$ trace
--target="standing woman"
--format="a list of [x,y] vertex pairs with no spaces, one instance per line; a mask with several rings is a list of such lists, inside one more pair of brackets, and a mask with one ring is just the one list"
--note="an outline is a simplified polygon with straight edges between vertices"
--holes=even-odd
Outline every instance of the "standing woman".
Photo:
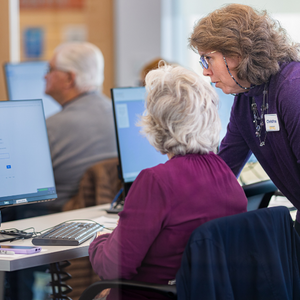
[[300,128],[300,66],[299,45],[292,43],[289,39],[284,29],[264,11],[260,12],[246,5],[230,4],[214,11],[199,21],[190,38],[190,46],[200,54],[200,63],[203,68],[203,74],[210,77],[212,82],[226,94],[236,94],[226,135],[221,144],[219,155],[228,165],[237,177],[252,153],[253,153],[276,186],[293,204],[298,209],[296,227],[298,231],[300,227]]

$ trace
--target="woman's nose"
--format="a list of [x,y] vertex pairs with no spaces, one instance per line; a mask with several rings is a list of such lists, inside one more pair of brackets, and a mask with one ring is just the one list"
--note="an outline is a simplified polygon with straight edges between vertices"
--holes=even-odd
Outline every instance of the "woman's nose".
[[212,72],[209,66],[208,67],[207,69],[203,68],[203,75],[206,76],[211,76],[212,74]]

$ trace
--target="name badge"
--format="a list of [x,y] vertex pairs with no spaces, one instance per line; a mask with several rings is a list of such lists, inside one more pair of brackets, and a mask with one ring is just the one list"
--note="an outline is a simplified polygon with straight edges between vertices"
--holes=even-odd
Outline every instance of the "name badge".
[[277,114],[265,114],[265,124],[266,130],[267,132],[272,131],[278,131],[280,130],[278,121]]

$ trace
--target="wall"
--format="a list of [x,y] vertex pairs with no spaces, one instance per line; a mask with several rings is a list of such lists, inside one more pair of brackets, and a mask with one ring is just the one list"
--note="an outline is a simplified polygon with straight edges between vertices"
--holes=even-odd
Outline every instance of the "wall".
[[61,10],[43,9],[24,9],[20,11],[20,23],[21,45],[21,61],[27,60],[24,51],[24,34],[26,29],[31,28],[42,28],[44,35],[44,47],[42,56],[39,58],[42,60],[49,60],[51,57],[56,46],[63,42],[63,32],[68,29],[66,28],[71,24],[76,26],[85,24],[85,16],[84,11],[75,9],[69,10],[65,9]]
[[115,8],[114,12],[115,16],[115,52],[116,66],[115,70],[116,86],[133,86],[138,84],[139,77],[139,73],[144,64],[157,57],[160,57],[162,52],[161,45],[161,14],[162,16],[161,0],[115,0]]
[[114,11],[113,9],[114,5],[114,1],[110,0],[86,0],[86,8],[85,13],[86,23],[88,30],[88,40],[98,46],[101,50],[104,56],[105,62],[105,78],[103,88],[105,94],[110,97],[110,89],[115,86],[115,69],[114,46]]
[[[300,12],[300,1],[296,0],[277,1],[271,0],[262,0],[264,1],[258,0],[241,0],[237,1],[233,2],[252,6],[258,9],[267,9],[271,13],[283,13]],[[209,1],[204,4],[197,0],[180,0],[183,4],[183,14],[192,14],[199,13],[206,14],[223,5],[230,2],[222,0]]]
[[[10,42],[9,35],[9,0],[1,0],[0,5],[0,37],[1,41],[0,54],[0,60],[1,68],[2,68],[3,63],[9,61],[10,57],[9,46]],[[0,100],[6,100],[6,93],[4,77],[3,71],[1,69],[0,75]]]
[[103,90],[106,95],[110,96],[110,88],[114,86],[114,64],[113,49],[114,45],[113,32],[113,1],[109,0],[85,0],[83,8],[59,9],[21,9],[20,14],[21,51],[21,61],[29,59],[25,56],[24,39],[25,29],[37,27],[42,29],[44,38],[44,47],[42,55],[39,59],[46,60],[50,59],[56,46],[67,40],[86,40],[93,43],[99,47],[103,53],[105,61],[105,77]]
[[[21,9],[20,14],[21,58],[22,61],[27,59],[24,54],[24,30],[29,27],[39,27],[43,29],[45,40],[44,51],[40,59],[45,60],[49,60],[52,55],[54,48],[64,40],[64,33],[71,27],[86,28],[87,40],[95,44],[102,50],[105,60],[105,71],[104,92],[110,97],[110,88],[117,86],[128,86],[137,85],[139,78],[139,73],[144,64],[156,57],[162,57],[168,60],[173,60],[173,54],[177,52],[177,48],[172,43],[172,37],[170,33],[173,25],[172,20],[172,12],[174,0],[85,0],[84,9]],[[0,18],[3,23],[8,16],[2,8],[1,10],[5,18]],[[0,0],[0,6],[4,2],[9,0]],[[5,60],[9,60],[8,55]]]

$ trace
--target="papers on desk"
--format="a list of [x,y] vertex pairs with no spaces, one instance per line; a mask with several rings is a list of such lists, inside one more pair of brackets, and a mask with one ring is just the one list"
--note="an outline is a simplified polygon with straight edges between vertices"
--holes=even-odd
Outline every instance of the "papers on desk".
[[[119,218],[118,217],[110,218],[103,216],[100,217],[92,220],[104,226],[103,232],[106,233],[110,233],[112,232],[115,227],[116,229],[117,223]],[[90,243],[92,243],[96,236],[96,233],[92,239],[91,239]]]
[[117,225],[118,219],[119,219],[118,217],[110,218],[103,216],[100,217],[93,220],[100,224],[104,226],[106,228],[110,228],[114,229]]

